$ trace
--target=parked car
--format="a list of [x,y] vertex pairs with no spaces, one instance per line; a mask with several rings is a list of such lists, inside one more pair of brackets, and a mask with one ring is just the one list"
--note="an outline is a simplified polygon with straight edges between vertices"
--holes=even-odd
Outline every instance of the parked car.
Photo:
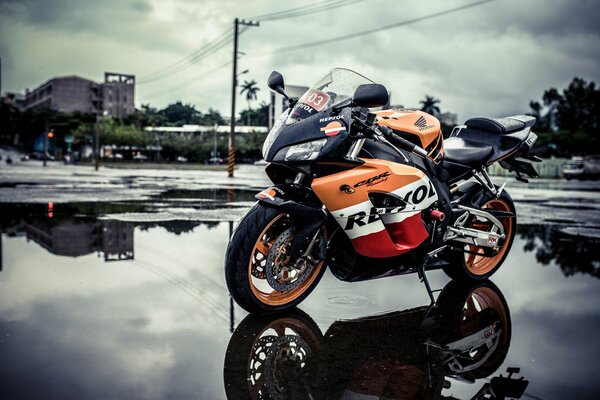
[[204,162],[207,164],[223,164],[224,162],[224,160],[222,158],[218,157],[211,157]]
[[182,156],[178,156],[176,159],[177,162],[182,163],[187,163],[188,161],[188,159],[186,157]]
[[567,180],[576,179],[596,179],[600,177],[600,156],[588,156],[584,157],[578,156],[574,156],[563,168],[563,175]]
[[139,161],[140,162],[145,161],[149,158],[145,155],[141,154],[137,154],[131,158],[135,161]]

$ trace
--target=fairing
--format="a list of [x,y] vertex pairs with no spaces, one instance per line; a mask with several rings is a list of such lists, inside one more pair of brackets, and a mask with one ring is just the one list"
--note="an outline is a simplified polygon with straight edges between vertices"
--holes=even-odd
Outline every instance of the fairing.
[[[369,79],[351,70],[339,68],[335,68],[306,92],[291,109],[286,111],[277,122],[267,137],[263,149],[263,156],[266,161],[284,161],[292,163],[298,163],[294,160],[287,160],[284,155],[287,148],[300,144],[325,138],[326,142],[315,159],[325,161],[340,158],[340,154],[347,150],[346,140],[350,127],[351,111],[348,107],[340,112],[334,112],[332,107],[341,102],[351,99],[357,87],[366,83],[373,83]],[[276,158],[278,152],[280,156]]]
[[[312,189],[327,208],[350,239],[356,251],[361,255],[374,258],[384,258],[398,256],[419,246],[428,236],[421,213],[437,201],[438,197],[433,185],[427,176],[420,170],[411,166],[381,160],[365,159],[365,163],[356,168],[313,180]],[[398,204],[394,207],[376,207],[371,199],[374,194],[390,195],[398,199]]]

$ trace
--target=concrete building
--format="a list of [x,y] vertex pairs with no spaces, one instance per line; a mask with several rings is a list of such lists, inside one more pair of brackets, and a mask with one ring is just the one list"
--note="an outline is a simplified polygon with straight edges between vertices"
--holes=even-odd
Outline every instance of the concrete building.
[[[184,125],[179,127],[146,127],[145,131],[152,133],[158,136],[169,134],[174,135],[188,139],[197,138],[195,137],[202,138],[208,134],[212,135],[216,132],[218,134],[228,134],[230,131],[230,126],[228,125],[209,126],[195,125]],[[267,133],[269,129],[263,126],[246,126],[236,125],[235,130],[236,134],[241,134],[253,132]]]
[[135,77],[132,75],[128,75],[106,72],[104,82],[101,86],[102,90],[102,105],[99,107],[104,111],[106,111],[108,115],[118,117],[123,117],[135,111],[134,101],[135,81]]
[[134,75],[129,75],[106,72],[104,82],[100,83],[76,76],[69,76],[53,78],[31,91],[27,90],[25,94],[24,110],[32,110],[40,108],[50,108],[67,113],[77,112],[99,114],[104,114],[116,117],[123,117],[135,111],[134,101],[135,79]]
[[24,110],[25,98],[24,94],[15,92],[6,92],[2,97],[2,102],[6,104],[10,105],[18,109],[19,110]]

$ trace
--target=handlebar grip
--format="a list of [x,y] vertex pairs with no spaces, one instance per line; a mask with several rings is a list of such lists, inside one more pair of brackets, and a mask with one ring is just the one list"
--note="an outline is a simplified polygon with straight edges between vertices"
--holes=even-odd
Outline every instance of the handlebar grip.
[[415,144],[393,133],[393,130],[389,128],[384,126],[377,127],[387,140],[394,145],[410,152],[413,152],[416,146]]

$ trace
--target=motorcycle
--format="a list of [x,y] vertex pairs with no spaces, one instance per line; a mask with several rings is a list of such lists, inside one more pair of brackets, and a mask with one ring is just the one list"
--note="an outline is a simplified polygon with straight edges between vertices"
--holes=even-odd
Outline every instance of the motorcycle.
[[[494,374],[506,360],[511,340],[511,322],[508,306],[500,290],[490,280],[467,285],[453,281],[444,287],[436,306],[423,306],[407,310],[349,320],[335,321],[324,335],[309,315],[297,309],[283,315],[248,315],[239,325],[230,339],[224,362],[224,380],[227,399],[300,399],[381,398],[391,399],[420,398],[456,398],[442,396],[443,389],[456,390],[452,381],[478,385],[485,378]],[[527,380],[495,376],[479,389],[475,398],[521,398],[528,384]],[[513,367],[508,370],[509,374],[520,370]]]
[[530,161],[541,161],[529,152],[538,137],[531,130],[536,121],[534,117],[521,115],[498,119],[473,118],[454,128],[448,139],[443,138],[439,121],[433,116],[418,110],[379,109],[389,102],[386,88],[351,70],[335,68],[297,100],[286,95],[283,76],[274,70],[267,85],[290,103],[265,139],[262,155],[267,162],[266,173],[274,185],[256,195],[257,202],[240,221],[230,239],[225,258],[225,277],[230,294],[241,307],[252,313],[276,312],[298,305],[316,286],[328,266],[336,278],[346,281],[370,279],[377,270],[380,277],[417,272],[433,300],[425,270],[441,267],[452,279],[462,281],[487,279],[501,266],[512,245],[516,230],[515,205],[504,185],[495,186],[485,168],[496,162],[516,174],[518,181],[538,176]]

